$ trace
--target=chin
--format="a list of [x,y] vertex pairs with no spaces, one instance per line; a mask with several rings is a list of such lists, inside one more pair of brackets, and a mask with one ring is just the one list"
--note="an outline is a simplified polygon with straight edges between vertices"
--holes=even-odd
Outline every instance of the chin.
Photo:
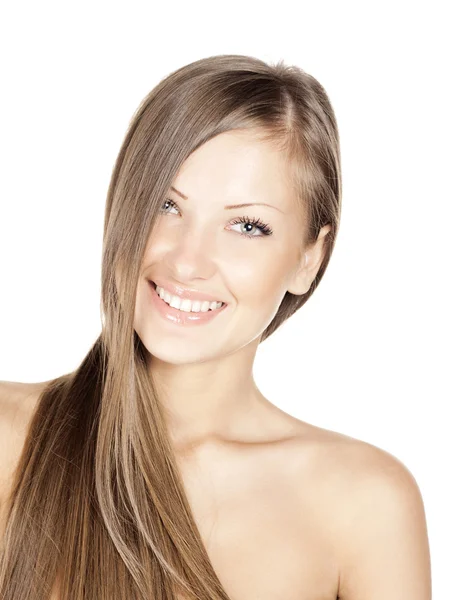
[[195,345],[189,346],[181,337],[180,344],[174,337],[162,335],[154,335],[150,333],[142,336],[135,330],[148,354],[148,363],[152,364],[153,360],[175,366],[208,361],[214,358],[213,354],[208,354],[209,350],[205,347],[204,352],[200,345]]

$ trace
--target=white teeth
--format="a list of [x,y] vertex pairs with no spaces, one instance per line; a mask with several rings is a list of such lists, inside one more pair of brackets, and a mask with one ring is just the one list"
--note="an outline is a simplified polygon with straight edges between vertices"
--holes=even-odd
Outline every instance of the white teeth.
[[180,307],[181,302],[180,298],[174,297],[172,297],[170,303],[169,303],[171,307],[173,307],[179,309]]
[[196,300],[192,301],[188,299],[182,299],[178,296],[173,295],[156,285],[156,290],[159,296],[168,304],[172,307],[185,312],[206,312],[209,310],[215,310],[220,308],[224,303],[214,301],[213,302]]
[[179,309],[185,311],[189,312],[191,309],[191,304],[190,300],[186,299],[181,300],[181,301]]
[[201,308],[201,301],[197,301],[199,300],[192,302],[192,304],[191,311],[196,312],[200,312]]

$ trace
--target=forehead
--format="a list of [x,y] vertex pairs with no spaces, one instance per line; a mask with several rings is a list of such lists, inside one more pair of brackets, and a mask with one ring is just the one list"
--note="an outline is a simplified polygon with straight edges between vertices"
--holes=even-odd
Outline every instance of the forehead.
[[259,202],[258,198],[272,200],[282,206],[291,201],[290,172],[285,154],[267,141],[260,140],[257,133],[241,130],[222,133],[209,140],[192,153],[182,165],[174,181],[174,186],[188,196],[201,197],[205,194],[212,196],[214,192],[222,199],[244,197],[253,198]]

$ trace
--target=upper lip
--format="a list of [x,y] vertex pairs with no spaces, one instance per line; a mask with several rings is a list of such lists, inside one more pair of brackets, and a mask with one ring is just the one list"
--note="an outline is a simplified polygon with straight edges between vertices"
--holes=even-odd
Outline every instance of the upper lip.
[[179,297],[183,299],[189,299],[193,301],[197,300],[213,302],[221,301],[223,302],[219,296],[215,296],[192,289],[184,288],[179,285],[175,284],[163,279],[155,279],[149,280],[170,293]]

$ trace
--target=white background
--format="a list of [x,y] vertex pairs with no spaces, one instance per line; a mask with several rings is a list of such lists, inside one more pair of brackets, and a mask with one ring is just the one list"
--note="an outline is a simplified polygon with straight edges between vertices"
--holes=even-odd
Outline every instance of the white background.
[[49,2],[4,2],[0,14],[1,91],[0,100],[0,272],[0,380],[40,382],[75,369],[100,331],[100,276],[103,212],[110,174],[131,116],[144,96],[169,72],[192,61],[215,54],[249,54],[265,60],[297,64],[320,81],[331,99],[340,128],[343,174],[343,215],[334,255],[319,288],[305,306],[258,349],[254,376],[263,393],[281,408],[303,420],[358,438],[391,452],[411,470],[421,488],[427,514],[432,563],[434,598],[446,598],[451,592],[452,524],[452,348],[452,160],[451,21],[446,16],[447,3],[393,2],[281,2],[267,8],[261,3],[168,3],[164,9],[153,3]]

